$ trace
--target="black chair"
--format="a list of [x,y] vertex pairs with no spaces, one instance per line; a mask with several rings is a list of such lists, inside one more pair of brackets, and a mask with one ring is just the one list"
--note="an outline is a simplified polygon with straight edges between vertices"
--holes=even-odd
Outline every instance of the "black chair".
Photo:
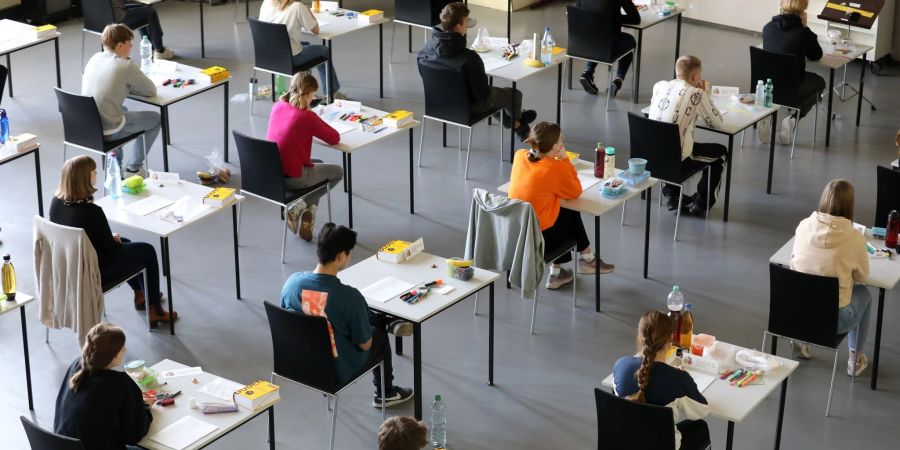
[[[372,369],[380,367],[382,378],[382,402],[385,396],[383,361],[363,367],[357,376],[343,384],[338,383],[327,319],[319,316],[308,316],[301,313],[289,311],[266,301],[265,308],[271,332],[274,360],[274,369],[272,373],[272,381],[277,376],[318,392],[326,396],[331,417],[330,448],[334,449],[334,442],[338,401],[341,394],[347,387],[367,376]],[[385,418],[385,409],[382,404],[382,423]]]
[[[464,178],[468,180],[468,171],[473,127],[479,123],[500,112],[502,120],[503,108],[499,107],[476,114],[472,114],[469,102],[468,82],[462,71],[449,70],[424,60],[418,62],[419,71],[423,81],[425,101],[425,112],[419,148],[418,167],[422,166],[422,151],[427,121],[432,120],[469,129]],[[503,134],[501,131],[499,144],[501,162],[503,154]]]
[[567,9],[569,47],[566,56],[568,60],[567,66],[570,90],[573,67],[573,59],[596,62],[607,66],[608,70],[608,80],[606,110],[608,111],[611,96],[612,74],[613,67],[623,56],[634,52],[634,48],[622,53],[615,53],[614,48],[616,29],[613,15],[605,11],[581,8],[568,4]]
[[[82,0],[81,5],[84,23],[82,33],[81,59],[82,65],[84,60],[85,33],[101,36],[104,29],[107,25],[116,23],[112,4],[110,0]],[[149,25],[145,21],[131,30],[136,31]]]
[[[754,46],[750,46],[751,79],[749,92],[754,92],[758,80],[764,80],[771,79],[775,88],[773,92],[773,104],[788,108],[790,115],[795,115],[799,126],[801,104],[803,99],[798,96],[799,87],[803,79],[802,56],[773,52]],[[814,145],[817,131],[819,97],[821,96],[821,91],[817,96],[815,111],[813,141]],[[798,126],[795,125],[791,145],[791,158],[793,158]]]
[[781,337],[828,349],[834,352],[834,362],[825,415],[829,416],[840,344],[846,335],[837,333],[839,302],[839,282],[837,278],[802,273],[770,262],[770,309],[767,329],[763,334],[762,348],[764,350],[767,336],[772,336],[770,353],[774,355],[777,350],[777,338]]
[[[704,170],[711,170],[711,163],[688,159],[683,162],[681,158],[681,144],[678,124],[657,121],[629,112],[629,125],[631,152],[631,158],[643,158],[647,160],[647,169],[651,171],[652,175],[663,183],[678,186],[679,190],[679,202],[676,214],[675,229],[673,239],[677,241],[677,234],[682,202],[683,185],[689,180]],[[710,177],[708,177],[707,195],[706,204],[710,204]],[[684,162],[689,165],[684,168]],[[708,219],[709,213],[705,215]]]
[[25,417],[20,415],[20,419],[24,428],[32,450],[86,450],[80,440],[46,431]]
[[877,166],[877,183],[876,210],[874,223],[876,227],[886,227],[888,215],[892,210],[896,210],[900,211],[900,172],[889,167]]
[[[287,221],[284,212],[313,193],[325,189],[327,198],[329,222],[331,219],[331,207],[330,186],[327,180],[299,191],[290,191],[285,189],[283,172],[279,150],[275,142],[250,137],[233,130],[233,134],[241,163],[241,185],[240,194],[255,197],[280,206],[285,223],[282,239],[282,263],[285,263],[285,243],[287,231]],[[240,237],[240,227],[242,215],[242,208],[239,202],[238,207],[238,234]]]
[[440,23],[439,16],[442,8],[453,0],[395,0],[395,16],[393,20],[395,25],[392,29],[391,44],[391,63],[393,63],[393,53],[397,24],[406,25],[409,27],[409,38],[408,51],[412,52],[412,44],[411,39],[413,26],[424,30],[426,38],[433,27]]
[[[275,101],[275,79],[276,75],[290,78],[298,72],[307,72],[316,67],[327,62],[328,58],[322,57],[316,58],[302,65],[297,66],[293,65],[293,56],[288,31],[285,25],[266,22],[247,17],[252,36],[255,60],[251,80],[254,95],[251,95],[250,112],[252,116],[257,83],[256,72],[261,71],[271,73],[272,91],[272,100]],[[330,75],[322,81],[326,95],[331,95],[329,85]]]
[[3,95],[9,72],[7,66],[0,65],[0,104],[2,104]]

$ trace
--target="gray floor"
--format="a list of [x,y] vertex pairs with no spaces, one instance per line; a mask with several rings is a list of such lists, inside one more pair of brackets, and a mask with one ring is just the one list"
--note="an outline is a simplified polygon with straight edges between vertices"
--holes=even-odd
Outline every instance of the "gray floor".
[[[874,212],[874,165],[894,159],[893,135],[897,125],[898,71],[888,69],[880,76],[867,78],[868,93],[881,108],[876,114],[864,109],[860,128],[852,126],[855,102],[837,103],[831,148],[824,148],[824,112],[815,145],[811,145],[812,119],[802,121],[795,159],[788,160],[788,147],[777,147],[774,194],[764,195],[768,148],[749,136],[743,149],[734,151],[731,220],[724,225],[719,204],[708,221],[683,217],[678,243],[671,242],[675,216],[653,207],[650,280],[640,278],[643,210],[635,201],[622,228],[615,212],[602,219],[601,256],[617,265],[617,272],[603,277],[603,313],[592,312],[593,280],[579,283],[579,309],[571,311],[568,290],[543,295],[534,336],[527,334],[531,303],[498,285],[495,388],[486,386],[487,318],[472,315],[472,301],[465,301],[423,326],[424,398],[443,393],[448,405],[450,442],[452,448],[593,448],[597,442],[593,393],[619,356],[633,353],[636,319],[649,308],[660,309],[672,284],[679,284],[694,307],[697,329],[744,346],[758,346],[767,317],[768,287],[767,260],[814,207],[823,184],[840,176],[856,183],[858,222],[871,223]],[[107,296],[108,319],[128,329],[128,358],[177,360],[240,381],[268,378],[271,367],[270,339],[261,301],[277,299],[281,284],[290,273],[314,267],[314,246],[289,237],[287,264],[279,264],[280,223],[276,209],[252,201],[247,204],[241,253],[243,301],[234,300],[230,222],[225,214],[172,238],[174,304],[181,316],[178,335],[146,330],[143,314],[133,310],[127,288]],[[476,127],[469,182],[462,181],[464,155],[455,148],[440,148],[439,127],[431,126],[426,141],[426,165],[416,171],[417,215],[407,214],[407,138],[396,137],[359,153],[355,159],[355,215],[361,243],[354,256],[361,260],[388,239],[425,237],[428,251],[445,256],[462,256],[471,188],[493,189],[508,178],[510,164],[497,162],[497,125]],[[868,390],[869,373],[852,385],[844,373],[838,373],[831,418],[823,417],[830,372],[829,354],[817,353],[791,377],[782,448],[797,449],[896,448],[900,371],[897,294],[891,291],[887,299],[879,391]],[[14,132],[34,132],[42,143],[45,204],[50,200],[61,164],[61,125],[53,92],[52,46],[41,46],[12,56],[16,98],[4,98]],[[335,41],[336,66],[347,94],[386,111],[402,107],[423,113],[422,90],[413,55],[405,53],[406,30],[400,27],[393,64],[385,64],[385,99],[377,98],[376,30]],[[246,23],[233,25],[233,6],[207,8],[207,60],[199,60],[197,5],[168,1],[158,6],[169,45],[190,65],[223,65],[233,72],[231,93],[243,93],[253,51]],[[30,216],[36,212],[32,161],[27,158],[0,168],[2,248],[17,263],[20,291],[32,292]],[[630,74],[624,91],[608,114],[601,100],[578,89],[565,92],[563,127],[568,148],[588,156],[598,138],[619,148],[620,167],[628,155],[626,111],[639,109],[630,103]],[[202,156],[221,146],[221,94],[211,92],[173,107],[170,164],[186,178],[203,167]],[[52,426],[55,399],[64,371],[78,352],[70,331],[55,331],[46,345],[36,305],[27,309],[37,419],[43,426]],[[686,24],[681,49],[705,60],[705,77],[715,84],[746,86],[749,67],[747,47],[759,40],[746,35]],[[5,387],[0,395],[0,448],[28,448],[17,416],[27,414],[18,316],[0,318],[0,373]],[[277,442],[281,448],[323,448],[328,445],[324,403],[314,394],[285,384],[277,415]],[[366,381],[352,388],[342,404],[337,433],[337,448],[373,448],[380,414],[370,406],[372,387]],[[647,103],[653,81],[669,77],[674,50],[674,24],[664,24],[645,35],[642,101]],[[736,449],[771,448],[778,398],[770,398],[736,428]],[[80,20],[62,24],[63,89],[79,91]],[[549,74],[521,83],[527,106],[538,110],[540,119],[554,120],[555,76]],[[513,36],[525,36],[549,23],[555,31],[565,29],[561,3],[545,9],[515,13]],[[269,106],[264,101],[251,119],[245,102],[231,102],[230,128],[258,136],[265,135]],[[265,448],[265,419],[257,419],[211,447],[236,449]],[[475,8],[475,15],[498,35],[504,34],[504,13]],[[398,384],[412,385],[410,353],[394,361]],[[710,419],[714,448],[724,448],[725,422]],[[335,221],[346,222],[346,196],[334,195]],[[346,1],[350,8],[380,7],[390,14],[391,2]],[[318,148],[314,156],[339,164],[338,153]],[[153,236],[114,228],[131,238],[159,244]],[[162,166],[158,142],[150,156],[150,167]],[[412,404],[391,410],[391,414],[412,414]],[[697,140],[723,140],[698,131]],[[859,67],[853,66],[848,76],[857,81]],[[385,31],[386,54],[391,38],[389,25]],[[421,31],[416,31],[414,48],[421,46]],[[88,37],[89,49],[96,49],[96,37]],[[556,37],[565,46],[564,32]]]

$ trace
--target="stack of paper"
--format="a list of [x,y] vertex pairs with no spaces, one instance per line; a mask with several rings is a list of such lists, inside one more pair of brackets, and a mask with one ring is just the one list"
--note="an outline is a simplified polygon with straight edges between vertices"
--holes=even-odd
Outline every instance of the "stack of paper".
[[187,447],[220,428],[190,416],[185,416],[174,423],[147,437],[149,439],[176,450],[181,450]]
[[361,292],[365,297],[378,302],[386,302],[413,288],[415,284],[400,280],[392,276],[388,276],[377,282],[361,290]]

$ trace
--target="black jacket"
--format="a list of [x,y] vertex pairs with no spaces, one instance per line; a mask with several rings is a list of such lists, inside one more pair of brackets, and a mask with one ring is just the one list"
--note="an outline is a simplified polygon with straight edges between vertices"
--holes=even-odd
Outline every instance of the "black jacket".
[[802,24],[800,17],[794,14],[781,14],[773,17],[771,21],[763,27],[763,49],[781,53],[797,55],[801,57],[801,68],[805,73],[805,58],[815,62],[822,58],[823,52],[818,42],[816,34]]
[[114,263],[121,253],[121,245],[114,240],[108,221],[101,207],[92,203],[73,203],[67,204],[54,196],[51,202],[49,213],[50,221],[60,225],[84,229],[97,254],[100,271]]
[[147,434],[152,420],[151,411],[144,405],[141,390],[128,375],[122,372],[110,370],[100,370],[83,377],[77,392],[70,389],[68,384],[72,375],[80,366],[80,360],[76,360],[69,368],[64,378],[57,398],[54,425],[54,433],[80,439],[87,450],[124,450],[127,445],[135,445]]
[[466,40],[463,35],[455,32],[446,32],[435,26],[431,39],[419,53],[417,57],[417,61],[427,61],[438,67],[461,72],[467,81],[467,85],[469,92],[469,103],[473,105],[482,103],[488,100],[491,92],[483,62],[476,52],[466,47]]
[[[585,9],[605,11],[613,13],[614,20],[617,28],[616,32],[621,32],[621,24],[627,24],[638,25],[641,21],[640,14],[632,0],[576,0],[576,6]],[[617,14],[620,10],[624,10],[625,15]]]

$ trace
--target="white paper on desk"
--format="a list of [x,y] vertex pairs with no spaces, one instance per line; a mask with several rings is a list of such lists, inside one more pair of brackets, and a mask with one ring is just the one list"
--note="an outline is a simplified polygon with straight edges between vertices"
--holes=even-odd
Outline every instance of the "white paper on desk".
[[170,205],[174,203],[172,200],[161,197],[157,195],[151,195],[148,197],[127,205],[123,208],[127,211],[137,215],[144,216]]
[[148,436],[149,439],[171,448],[181,450],[220,428],[191,416],[186,416],[152,435]]
[[217,377],[216,379],[199,389],[199,392],[230,402],[233,402],[233,396],[234,392],[244,387],[244,385],[221,378]]
[[577,175],[582,188],[582,192],[586,191],[601,181],[600,179],[589,175],[579,173]]
[[365,288],[361,289],[361,293],[367,298],[380,302],[386,302],[415,287],[415,283],[410,283],[396,278],[392,276],[387,276],[381,280]]
[[691,370],[686,371],[692,378],[697,386],[698,389],[701,393],[707,388],[714,382],[716,377],[712,375],[705,374]]
[[201,374],[202,372],[202,368],[198,366],[199,367],[191,367],[183,369],[171,370],[162,372],[163,377],[168,379],[187,376]]
[[485,54],[481,54],[484,64],[485,68],[485,72],[489,72],[506,66],[511,64],[511,62],[499,57],[493,56],[485,56]]
[[327,124],[336,130],[340,134],[344,134],[350,131],[352,131],[357,128],[341,121],[337,120],[327,122]]
[[508,45],[508,39],[504,37],[489,37],[489,43],[490,47],[497,50],[501,50],[504,46]]

